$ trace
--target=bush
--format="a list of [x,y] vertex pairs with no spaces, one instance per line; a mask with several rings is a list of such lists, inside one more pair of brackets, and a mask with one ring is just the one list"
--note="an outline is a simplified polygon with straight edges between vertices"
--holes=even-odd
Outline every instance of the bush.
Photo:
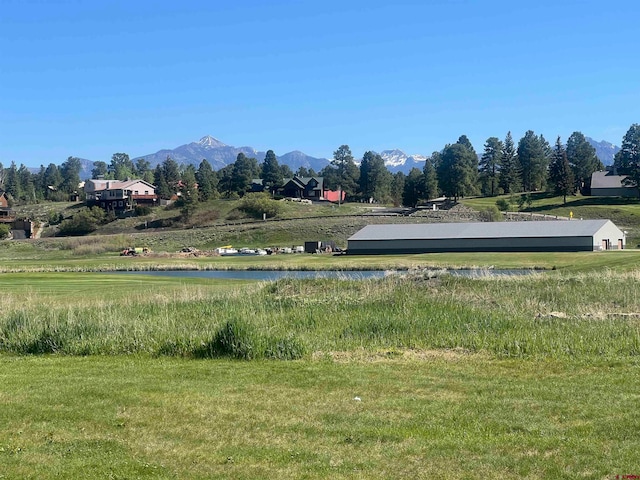
[[145,216],[151,214],[152,210],[153,209],[149,206],[145,205],[136,205],[135,210],[136,217],[137,216]]
[[238,207],[238,209],[255,218],[261,219],[265,213],[267,218],[271,218],[277,216],[280,212],[282,207],[280,203],[272,199],[269,194],[263,193],[252,193],[244,195]]
[[0,224],[0,240],[8,238],[10,232],[10,228],[8,225],[4,224]]
[[494,206],[490,206],[480,211],[480,216],[483,221],[490,222],[497,222],[503,220],[502,213],[498,209],[498,207]]
[[50,225],[55,225],[59,224],[64,220],[64,216],[61,212],[49,211],[48,216],[48,220],[47,220]]
[[104,210],[99,207],[92,207],[91,209],[84,207],[74,214],[72,218],[64,221],[60,224],[59,233],[63,235],[84,235],[95,231],[99,225],[107,223],[108,219],[107,215]]
[[502,211],[509,211],[511,205],[509,201],[505,198],[501,198],[496,201],[496,205],[499,210]]
[[518,199],[518,204],[519,210],[523,210],[532,206],[532,199],[530,195],[528,194],[522,194]]
[[[226,322],[215,335],[212,340],[201,345],[193,351],[193,355],[197,358],[232,357],[238,359],[249,360],[263,358],[282,360],[292,360],[302,358],[306,350],[305,346],[298,340],[290,335],[284,338],[265,335],[257,331],[255,327],[244,321],[235,319]],[[169,345],[164,345],[163,349],[170,352],[174,349]]]

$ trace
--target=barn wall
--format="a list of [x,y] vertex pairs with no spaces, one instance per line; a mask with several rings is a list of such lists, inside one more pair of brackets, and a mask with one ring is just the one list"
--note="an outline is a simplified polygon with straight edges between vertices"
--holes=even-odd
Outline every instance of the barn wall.
[[638,189],[629,187],[609,188],[604,187],[602,188],[597,188],[591,187],[591,196],[606,196],[629,197],[638,197]]
[[497,238],[475,239],[423,239],[409,240],[405,239],[385,240],[349,240],[347,252],[351,254],[413,253],[460,252],[494,252],[537,251],[593,251],[596,240],[591,236],[578,237]]
[[595,233],[593,237],[594,250],[599,250],[604,249],[603,240],[608,240],[608,249],[618,249],[619,240],[622,240],[622,248],[626,248],[626,236],[620,229],[611,222],[606,224]]

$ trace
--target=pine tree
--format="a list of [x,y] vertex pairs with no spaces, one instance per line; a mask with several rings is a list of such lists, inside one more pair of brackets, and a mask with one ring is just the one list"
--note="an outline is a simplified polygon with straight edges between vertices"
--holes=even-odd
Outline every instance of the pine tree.
[[337,175],[338,189],[345,192],[347,197],[351,197],[355,196],[358,186],[359,174],[359,170],[355,163],[350,149],[348,145],[342,145],[334,152],[331,164],[336,170]]
[[403,205],[408,206],[415,207],[420,200],[424,198],[425,192],[424,176],[420,169],[413,167],[410,171],[405,180],[403,194]]
[[203,159],[199,166],[198,170],[196,174],[196,178],[198,185],[198,193],[201,201],[207,201],[217,197],[217,177],[210,164],[206,159]]
[[[423,169],[424,183],[424,197],[427,201],[438,197],[438,185],[437,174],[435,166],[436,162],[439,157],[439,154],[436,151],[435,154],[426,160],[425,165]],[[437,158],[434,158],[434,155],[438,156]]]
[[548,161],[544,138],[536,135],[532,130],[528,130],[518,144],[517,152],[521,173],[522,186],[525,191],[529,191],[540,190],[546,183],[546,176]]
[[275,188],[281,184],[283,179],[282,170],[279,164],[276,156],[273,150],[267,150],[264,161],[262,165],[261,174],[260,178],[263,180],[263,184],[269,191],[273,192]]
[[457,199],[466,195],[471,195],[476,192],[477,164],[477,155],[461,143],[457,143],[445,146],[440,156],[440,161],[437,170],[438,185],[445,196]]
[[501,162],[499,183],[499,187],[507,194],[514,193],[520,191],[520,177],[521,177],[518,160],[516,156],[516,149],[510,132],[508,132],[505,138],[501,155]]
[[494,196],[498,194],[500,172],[500,168],[502,161],[502,152],[504,147],[501,141],[496,137],[491,137],[487,139],[484,147],[484,151],[479,164],[480,176],[484,196]]
[[575,183],[573,173],[568,160],[566,151],[561,141],[560,137],[558,137],[553,152],[553,158],[549,166],[549,178],[556,195],[563,195],[563,201],[566,205],[566,196],[575,192]]
[[569,163],[573,170],[577,187],[583,190],[583,193],[590,193],[590,183],[593,172],[600,170],[604,170],[604,167],[597,157],[595,149],[589,143],[581,132],[573,132],[567,141],[566,150]]
[[231,190],[242,197],[249,188],[255,172],[251,160],[242,152],[238,154],[238,155],[232,169]]
[[180,198],[177,205],[181,208],[181,213],[184,219],[190,219],[197,207],[198,201],[198,191],[196,187],[196,175],[195,168],[190,164],[183,173],[180,183]]
[[383,202],[389,198],[390,194],[392,178],[391,174],[386,167],[381,156],[368,150],[364,155],[360,165],[359,182],[361,195],[366,199],[372,199],[379,202]]
[[624,181],[626,186],[638,188],[639,195],[640,197],[640,124],[633,124],[629,129],[623,138],[621,149],[615,156],[614,161],[615,166],[623,171],[627,176]]

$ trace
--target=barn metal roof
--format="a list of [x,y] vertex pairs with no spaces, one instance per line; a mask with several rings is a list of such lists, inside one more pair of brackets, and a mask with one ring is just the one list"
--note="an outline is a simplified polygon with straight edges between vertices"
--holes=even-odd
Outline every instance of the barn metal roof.
[[348,239],[349,241],[368,240],[405,240],[428,239],[475,239],[482,238],[575,237],[593,236],[611,220],[573,220],[571,221],[536,221],[502,222],[456,223],[389,224],[369,225],[357,232]]

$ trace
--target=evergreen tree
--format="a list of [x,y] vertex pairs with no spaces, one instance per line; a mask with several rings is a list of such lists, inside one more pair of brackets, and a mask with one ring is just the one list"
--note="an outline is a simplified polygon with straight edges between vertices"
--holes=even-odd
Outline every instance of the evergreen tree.
[[154,171],[154,184],[156,188],[156,192],[159,197],[163,199],[170,199],[174,193],[172,189],[169,185],[166,179],[164,171],[162,165],[158,165]]
[[[301,166],[296,170],[295,175],[301,178],[314,176],[315,175],[311,175],[309,170],[305,167]],[[290,178],[289,176],[283,175],[283,178]]]
[[420,200],[424,198],[425,192],[424,176],[420,169],[413,167],[410,171],[405,180],[403,194],[403,205],[408,206],[415,207]]
[[541,190],[546,183],[546,176],[548,160],[544,138],[536,136],[532,130],[528,130],[518,144],[517,153],[521,171],[522,184],[524,191],[530,191]]
[[264,161],[262,165],[262,169],[260,178],[262,178],[263,184],[267,190],[273,193],[274,189],[281,184],[283,179],[282,170],[279,164],[276,156],[273,150],[267,150]]
[[135,167],[133,163],[130,159],[128,154],[124,153],[114,153],[112,156],[111,162],[108,168],[109,174],[113,176],[114,179],[123,181],[134,176],[135,171]]
[[25,166],[21,164],[20,168],[18,170],[18,175],[20,186],[21,191],[21,195],[20,200],[26,203],[34,203],[36,200],[36,191],[34,182],[30,170]]
[[18,201],[20,199],[22,192],[17,168],[14,161],[12,161],[10,166],[7,170],[4,182],[4,188],[7,193],[12,197],[14,201]]
[[638,188],[640,196],[640,124],[633,124],[629,129],[623,138],[621,149],[615,156],[614,161],[614,165],[625,173],[627,176],[624,181],[625,186]]
[[499,182],[499,187],[507,194],[514,193],[520,191],[520,184],[521,173],[519,167],[519,163],[516,154],[515,146],[510,132],[508,132],[505,138],[501,155],[501,160]]
[[403,172],[399,171],[394,174],[391,186],[391,198],[394,206],[398,207],[398,206],[402,205],[402,200],[403,198],[405,181],[406,177]]
[[44,178],[45,198],[48,200],[53,200],[57,199],[58,195],[56,193],[62,183],[62,176],[58,168],[55,164],[51,163],[46,169],[44,174]]
[[137,178],[145,179],[149,178],[149,172],[151,172],[150,162],[143,158],[141,158],[137,160],[136,159],[134,173]]
[[46,191],[46,187],[44,183],[44,179],[46,168],[42,165],[41,165],[38,173],[33,175],[32,179],[34,187],[36,199],[36,203],[45,200]]
[[478,156],[472,144],[466,135],[461,135],[456,143],[462,145],[469,153],[466,159],[469,177],[468,181],[469,183],[465,195],[472,195],[478,193],[479,190],[478,185],[478,169],[479,167]]
[[172,191],[172,194],[176,192],[178,183],[181,179],[179,164],[168,155],[165,160],[162,164],[162,169],[164,178],[167,184]]
[[193,165],[189,165],[182,174],[179,191],[180,191],[180,197],[177,203],[181,211],[181,213],[184,219],[190,219],[197,207],[198,201],[198,191],[196,187],[196,173]]
[[440,188],[444,195],[457,199],[466,195],[470,195],[476,192],[476,186],[475,181],[477,177],[477,155],[461,143],[445,146],[441,154],[437,172],[438,183]]
[[99,161],[94,161],[93,163],[93,167],[91,175],[92,175],[92,179],[107,178],[108,172],[108,167],[106,163],[107,162]]
[[358,188],[359,170],[354,161],[352,154],[348,145],[342,145],[334,152],[331,164],[336,169],[338,186],[337,186],[339,191],[344,191],[347,197],[354,197]]
[[366,151],[360,166],[359,181],[361,194],[366,199],[372,199],[379,202],[384,202],[390,195],[392,177],[385,165],[381,156],[370,151]]
[[196,174],[196,178],[198,185],[198,193],[201,201],[207,201],[217,197],[217,177],[210,164],[206,159],[203,159],[199,166],[198,170]]
[[[285,178],[291,178],[295,175],[291,169],[288,165],[284,164],[280,166],[280,175],[281,181]],[[309,176],[316,176],[316,173],[311,169],[312,174],[308,175]]]
[[437,174],[435,165],[439,160],[439,152],[434,152],[431,157],[426,160],[423,170],[424,182],[424,197],[427,201],[438,197],[438,185]]
[[489,137],[485,143],[484,147],[484,151],[479,164],[480,176],[482,187],[482,191],[485,196],[494,196],[498,194],[500,170],[502,159],[502,152],[504,147],[501,141],[496,137]]
[[553,152],[553,158],[549,168],[549,178],[556,195],[563,195],[563,201],[566,205],[566,196],[573,193],[575,188],[575,182],[572,170],[569,164],[566,151],[563,145],[562,145],[560,137],[558,137]]
[[572,167],[577,186],[585,193],[590,193],[590,187],[591,177],[594,171],[604,170],[604,167],[598,158],[595,150],[589,143],[581,132],[573,132],[567,141],[566,152],[569,163]]
[[217,173],[218,181],[219,179],[218,188],[219,192],[223,194],[227,198],[231,196],[233,189],[233,174],[234,164],[229,164],[219,170]]
[[60,172],[62,176],[62,181],[61,190],[68,194],[75,192],[77,192],[80,181],[80,171],[82,167],[80,159],[72,156],[69,156],[65,162],[63,162],[60,168]]
[[256,173],[253,164],[252,160],[255,162],[255,159],[251,159],[247,158],[243,152],[239,153],[233,166],[231,182],[231,190],[241,196],[245,194],[248,189],[250,188],[252,179],[258,177],[253,175]]

